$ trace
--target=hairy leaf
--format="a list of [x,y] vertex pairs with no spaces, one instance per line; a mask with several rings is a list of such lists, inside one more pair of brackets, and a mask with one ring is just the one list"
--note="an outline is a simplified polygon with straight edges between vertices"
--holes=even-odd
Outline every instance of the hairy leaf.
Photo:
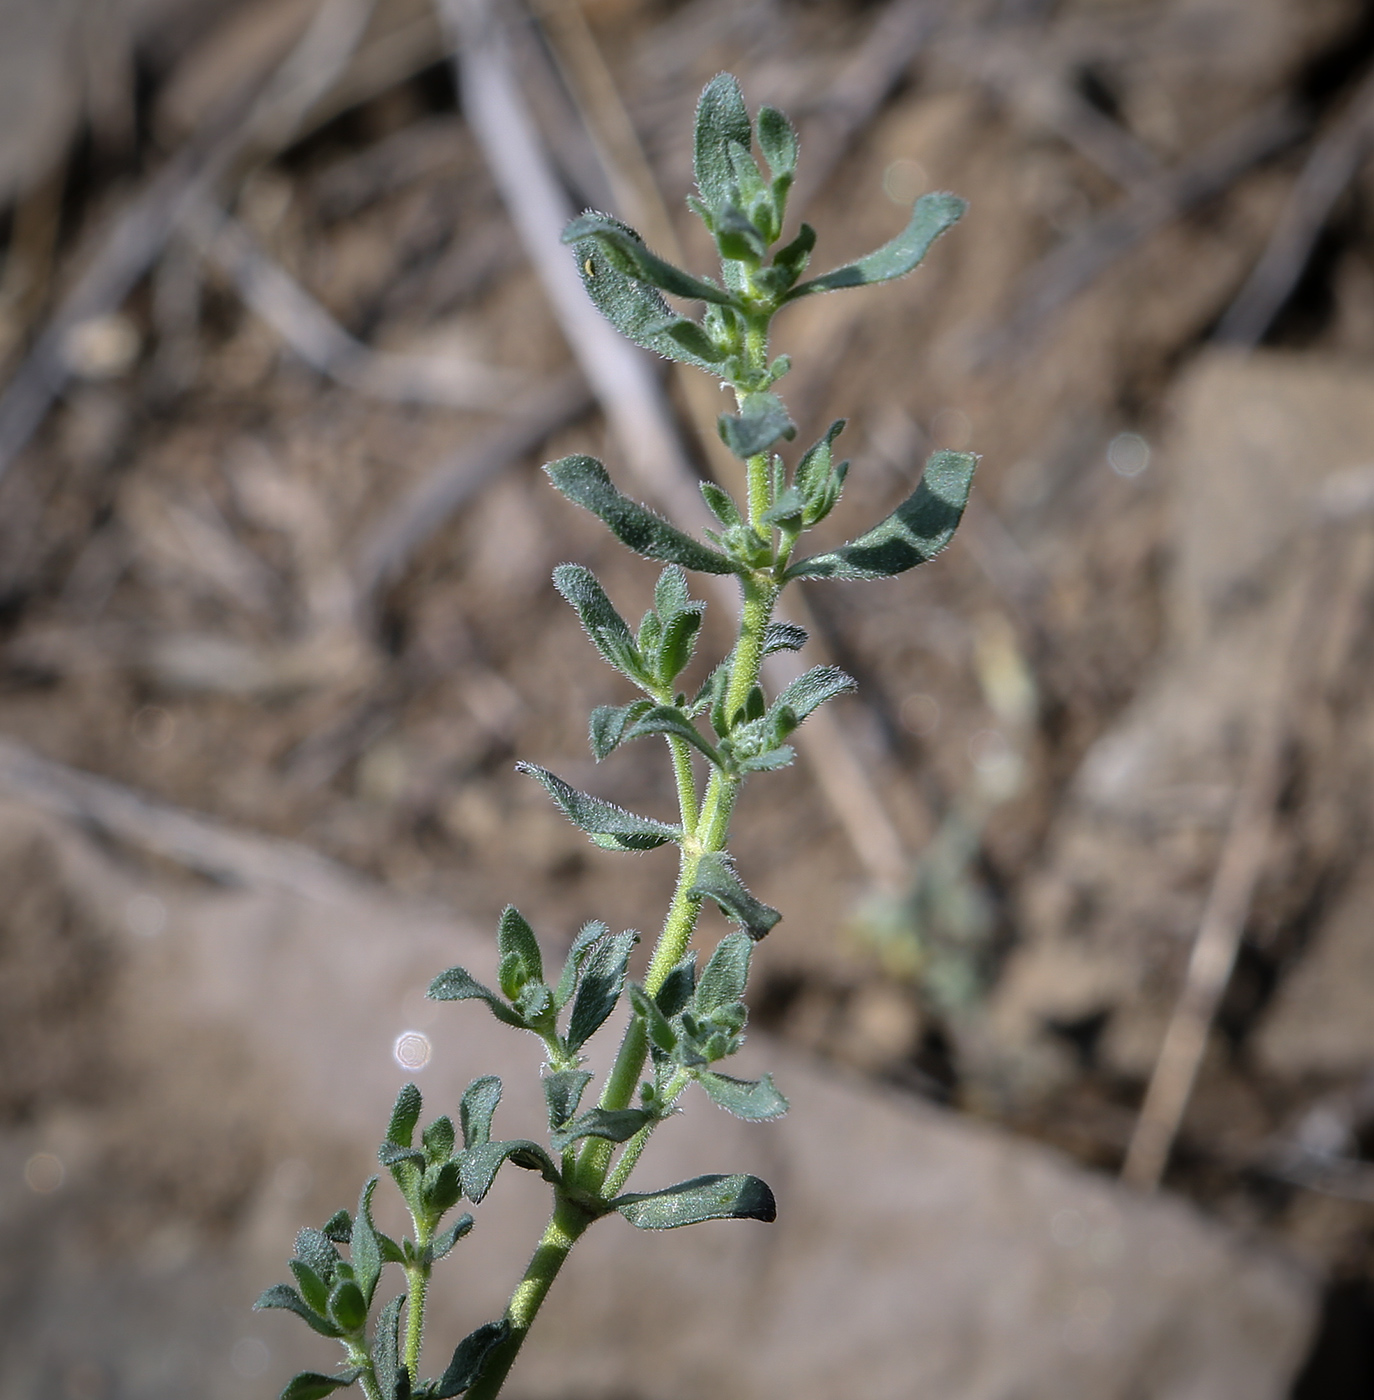
[[639,236],[616,219],[590,211],[573,220],[564,230],[563,241],[577,245],[591,238],[599,242],[612,265],[623,274],[680,297],[729,305],[736,304],[733,295],[707,280],[696,277],[652,253]]
[[416,1085],[407,1082],[400,1090],[394,1104],[387,1132],[387,1141],[407,1147],[412,1143],[414,1130],[422,1110],[422,1096]]
[[787,685],[777,698],[773,708],[777,710],[784,706],[791,710],[797,724],[804,720],[823,703],[839,695],[854,691],[857,685],[852,678],[836,666],[814,666]]
[[751,143],[752,134],[750,118],[737,80],[731,74],[721,73],[703,89],[697,108],[694,137],[694,171],[698,188],[706,207],[713,210],[725,203],[732,192],[736,175],[728,152],[732,141],[747,149]]
[[964,510],[978,458],[973,454],[940,450],[928,460],[919,487],[891,515],[863,535],[834,551],[803,559],[787,570],[786,578],[832,578],[846,580],[869,580],[894,576],[936,557],[948,544]]
[[609,850],[642,851],[651,849],[681,838],[682,828],[631,813],[616,805],[576,790],[552,773],[534,764],[521,762],[516,765],[517,770],[538,779],[571,823],[591,837],[595,844]]
[[682,711],[672,706],[655,706],[642,713],[623,735],[623,740],[662,734],[675,736],[696,747],[716,766],[723,766],[719,753],[701,734]]
[[352,1227],[352,1217],[346,1209],[341,1209],[328,1219],[322,1228],[322,1232],[327,1239],[336,1244],[349,1243]]
[[609,755],[627,738],[627,732],[641,716],[654,708],[654,701],[642,698],[623,706],[598,706],[591,713],[589,720],[589,746],[598,763]]
[[777,109],[764,104],[758,111],[757,126],[759,146],[773,176],[790,175],[795,172],[798,156],[798,141],[796,132],[786,115]]
[[293,1377],[280,1393],[279,1400],[319,1400],[335,1391],[349,1387],[363,1374],[362,1368],[355,1368],[333,1375],[325,1375],[313,1372],[302,1372]]
[[327,1284],[332,1282],[336,1268],[341,1260],[339,1252],[323,1232],[306,1226],[298,1231],[295,1240],[295,1256],[306,1264]]
[[379,1314],[375,1327],[372,1353],[376,1378],[383,1400],[394,1400],[409,1393],[409,1378],[407,1370],[400,1362],[398,1339],[399,1314],[406,1298],[404,1294],[391,1300]]
[[542,1081],[548,1110],[549,1124],[552,1129],[559,1129],[576,1114],[583,1092],[593,1076],[589,1071],[568,1070],[546,1075]]
[[367,1306],[371,1305],[377,1282],[381,1272],[383,1260],[381,1243],[371,1217],[371,1199],[379,1178],[372,1176],[362,1189],[350,1241],[350,1259],[358,1285],[361,1290]]
[[308,1306],[295,1289],[285,1284],[276,1284],[264,1291],[254,1304],[254,1310],[281,1309],[291,1311],[301,1318],[316,1332],[326,1337],[337,1338],[342,1335],[341,1330],[333,1323],[318,1314]]
[[462,967],[453,967],[435,977],[431,982],[426,994],[428,998],[444,1001],[458,1001],[472,999],[484,1001],[498,1020],[516,1027],[525,1028],[525,1020],[499,996],[484,985],[478,982]]
[[626,1141],[655,1118],[653,1114],[640,1109],[609,1110],[597,1107],[585,1112],[552,1135],[551,1142],[556,1150],[562,1151],[576,1141],[588,1137],[596,1137],[615,1143]]
[[930,193],[922,196],[915,204],[909,223],[902,233],[874,252],[854,262],[795,287],[787,297],[789,301],[808,294],[892,280],[912,271],[922,260],[933,242],[962,216],[967,207],[966,201],[949,193]]
[[701,572],[725,574],[735,572],[735,565],[725,556],[699,543],[644,506],[623,495],[613,484],[604,466],[594,458],[578,454],[546,465],[545,469],[557,489],[567,498],[600,518],[623,544],[647,558],[678,564]]
[[289,1266],[296,1280],[302,1297],[308,1306],[316,1312],[322,1314],[327,1311],[329,1289],[323,1280],[309,1265],[298,1258],[289,1261]]
[[440,1260],[449,1253],[456,1242],[470,1232],[474,1224],[473,1216],[465,1213],[459,1217],[443,1232],[432,1240],[428,1250],[428,1257],[431,1263]]
[[668,1229],[714,1219],[754,1219],[772,1223],[776,1218],[776,1204],[772,1192],[764,1182],[750,1175],[704,1175],[658,1192],[625,1194],[612,1201],[612,1207],[639,1229]]
[[792,623],[784,622],[773,622],[768,624],[764,637],[763,650],[764,656],[783,651],[801,651],[808,639],[808,635],[804,628]]
[[430,1163],[446,1161],[452,1154],[455,1140],[455,1131],[452,1121],[446,1116],[441,1116],[429,1125],[422,1134],[422,1141],[426,1157]]
[[623,988],[629,953],[639,936],[631,929],[599,943],[587,964],[570,1015],[566,1039],[569,1050],[576,1052],[592,1036],[612,1012]]
[[720,1007],[741,1002],[745,991],[753,948],[753,940],[740,931],[725,936],[717,946],[701,975],[696,987],[694,1006],[699,1013],[708,1014]]
[[560,1011],[571,999],[576,989],[582,968],[595,945],[609,934],[609,928],[604,922],[592,920],[586,923],[579,931],[569,949],[559,982],[554,992],[554,1006]]
[[729,527],[742,525],[744,520],[735,502],[727,492],[713,482],[703,481],[699,484],[701,492],[709,508],[723,526]]
[[696,982],[696,952],[690,952],[668,974],[654,999],[665,1017],[675,1017],[693,998]]
[[537,1170],[550,1182],[556,1184],[560,1181],[559,1173],[548,1153],[536,1143],[525,1139],[485,1143],[468,1150],[462,1159],[461,1174],[464,1194],[475,1204],[479,1204],[488,1192],[501,1165],[508,1160],[527,1170]]
[[697,602],[687,604],[675,612],[665,617],[661,636],[656,650],[655,673],[660,685],[669,688],[691,660],[704,615],[705,603]]
[[[722,853],[708,853],[701,858],[693,885],[688,894],[692,897],[710,896],[727,916],[739,922],[752,940],[762,939],[782,917],[778,911],[756,899],[739,880],[728,857]],[[703,982],[709,974],[711,963],[703,973]]]
[[[615,265],[603,242],[594,236],[575,241],[573,248],[584,287],[594,305],[613,326],[634,343],[666,358],[711,372],[718,358],[713,349],[710,358],[704,355],[692,334],[699,329],[695,324],[675,314],[657,290],[638,279],[628,276]],[[637,239],[638,235],[626,225],[619,224],[625,236]]]
[[791,439],[796,433],[796,427],[782,401],[774,393],[748,393],[743,399],[740,416],[721,415],[717,422],[720,435],[733,454],[743,459],[762,453],[781,438]]
[[513,905],[507,905],[500,917],[497,936],[498,952],[503,959],[513,954],[520,960],[525,972],[525,981],[538,981],[543,979],[542,957],[536,936],[528,923]]
[[746,1081],[709,1071],[699,1071],[696,1078],[713,1102],[736,1116],[749,1121],[766,1121],[778,1118],[787,1112],[788,1103],[776,1088],[769,1074],[756,1081]]
[[465,1337],[458,1345],[449,1364],[432,1392],[433,1400],[448,1400],[464,1393],[479,1379],[489,1357],[510,1335],[511,1325],[505,1318],[498,1321],[484,1324]]
[[638,984],[630,983],[628,987],[628,995],[635,1013],[643,1019],[651,1042],[664,1052],[671,1053],[678,1041],[678,1035],[658,1005]]
[[481,1076],[473,1080],[466,1089],[460,1102],[459,1114],[464,1146],[468,1149],[485,1144],[490,1141],[493,1116],[502,1096],[502,1083],[498,1076]]
[[605,661],[630,679],[639,683],[646,678],[641,660],[628,626],[611,603],[597,579],[590,571],[580,565],[564,564],[554,570],[553,578],[556,588],[576,611],[584,629]]
[[331,1293],[329,1301],[329,1313],[344,1333],[357,1333],[363,1328],[367,1320],[368,1308],[359,1285],[353,1279],[343,1279],[337,1283]]

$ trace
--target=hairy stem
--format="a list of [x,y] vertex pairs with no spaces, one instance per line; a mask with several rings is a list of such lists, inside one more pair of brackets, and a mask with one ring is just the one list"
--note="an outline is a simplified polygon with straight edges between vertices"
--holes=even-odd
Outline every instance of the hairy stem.
[[372,1358],[364,1341],[348,1342],[348,1359],[354,1365],[362,1368],[362,1374],[359,1378],[359,1383],[366,1400],[382,1400],[380,1389],[377,1383]]
[[505,1315],[512,1328],[511,1334],[488,1360],[478,1381],[466,1392],[467,1400],[491,1400],[498,1394],[548,1291],[576,1241],[591,1222],[592,1216],[561,1195],[556,1202],[553,1214],[524,1275],[513,1293]]
[[419,1357],[423,1336],[429,1270],[425,1266],[417,1264],[406,1267],[407,1286],[406,1323],[403,1357],[403,1363],[410,1374],[412,1385],[418,1380]]

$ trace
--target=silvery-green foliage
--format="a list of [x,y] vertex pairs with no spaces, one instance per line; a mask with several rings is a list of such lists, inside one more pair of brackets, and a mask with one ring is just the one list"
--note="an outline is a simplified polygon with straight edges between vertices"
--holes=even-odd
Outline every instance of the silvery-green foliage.
[[[413,1232],[393,1240],[373,1223],[374,1176],[363,1187],[355,1215],[339,1210],[323,1227],[299,1232],[289,1283],[267,1289],[256,1306],[289,1311],[345,1349],[337,1373],[301,1372],[282,1391],[283,1400],[312,1400],[358,1384],[369,1400],[490,1400],[499,1390],[563,1258],[592,1222],[615,1213],[639,1229],[663,1230],[715,1220],[774,1220],[777,1208],[769,1186],[751,1175],[713,1174],[639,1193],[623,1190],[646,1140],[693,1084],[720,1109],[762,1123],[788,1110],[770,1075],[747,1081],[722,1071],[744,1042],[752,951],[782,917],[747,888],[727,847],[731,815],[746,780],[794,761],[790,737],[819,706],[855,688],[838,667],[814,665],[769,699],[759,677],[765,655],[805,648],[804,629],[771,617],[781,591],[795,579],[885,579],[930,560],[948,544],[967,500],[976,457],[937,451],[913,492],[879,523],[842,546],[794,558],[801,535],[827,518],[841,497],[850,463],[835,458],[840,419],[789,468],[783,451],[798,429],[778,387],[791,361],[767,354],[771,317],[798,297],[889,281],[909,274],[966,207],[953,194],[924,195],[904,229],[876,252],[805,281],[818,236],[807,223],[783,237],[800,145],[784,114],[764,106],[753,123],[736,79],[723,73],[705,87],[697,111],[693,150],[696,193],[689,198],[720,253],[719,276],[699,275],[665,261],[620,219],[588,210],[564,231],[590,298],[612,324],[640,346],[723,379],[735,392],[735,412],[719,415],[719,436],[744,464],[742,496],[727,482],[702,482],[701,492],[718,525],[701,541],[621,491],[601,461],[578,453],[545,467],[558,492],[599,519],[631,551],[664,565],[638,628],[633,630],[593,573],[577,563],[559,565],[553,580],[602,658],[631,689],[592,710],[587,739],[598,762],[638,739],[666,740],[680,797],[677,818],[638,814],[571,785],[540,764],[520,762],[569,821],[603,849],[636,854],[678,846],[678,885],[646,970],[629,976],[638,933],[588,921],[571,939],[562,958],[513,905],[500,914],[489,968],[449,967],[429,985],[432,999],[483,1003],[498,1023],[531,1034],[542,1049],[545,1121],[531,1137],[497,1134],[502,1082],[490,1074],[473,1079],[455,1109],[421,1126],[423,1099],[414,1084],[400,1089],[378,1156],[410,1212]],[[459,1205],[483,1203],[507,1165],[542,1177],[552,1193],[552,1218],[503,1318],[482,1323],[459,1343],[439,1377],[422,1379],[418,1355],[431,1267],[459,1250],[474,1221]],[[742,593],[736,645],[688,685],[706,606],[690,592],[689,572],[734,576]],[[626,1017],[618,1053],[593,1103],[588,1048],[618,1011]],[[708,905],[736,927],[716,940],[701,970],[691,942]],[[663,293],[702,304],[697,318],[673,311]],[[399,1267],[405,1291],[381,1286]]]

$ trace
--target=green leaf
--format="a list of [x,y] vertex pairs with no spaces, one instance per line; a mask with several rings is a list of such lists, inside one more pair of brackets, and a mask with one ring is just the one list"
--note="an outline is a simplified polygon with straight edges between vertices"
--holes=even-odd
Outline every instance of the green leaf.
[[696,980],[696,952],[691,952],[668,973],[655,998],[656,1004],[665,1017],[674,1017],[690,1003],[694,995]]
[[610,264],[623,274],[661,290],[683,298],[730,305],[736,305],[735,296],[707,280],[698,278],[652,253],[637,233],[611,217],[591,211],[580,216],[567,225],[562,236],[565,243],[580,244],[590,239],[600,243]]
[[470,1232],[474,1223],[473,1217],[466,1213],[461,1216],[449,1227],[432,1241],[428,1249],[429,1262],[435,1262],[443,1258],[449,1253],[456,1242]]
[[[589,237],[576,242],[573,246],[583,284],[590,299],[605,318],[631,341],[666,358],[711,372],[718,359],[713,346],[710,358],[699,353],[691,332],[682,329],[696,325],[675,314],[658,291],[636,278],[628,276],[613,263],[604,243],[599,238]],[[620,224],[620,228],[627,237],[639,238],[627,225]]]
[[663,620],[662,632],[656,649],[654,670],[659,685],[669,688],[691,660],[704,615],[705,604],[701,602],[689,602],[671,614],[659,613]]
[[732,497],[724,490],[713,482],[701,481],[700,489],[708,507],[724,527],[736,527],[744,524],[744,519]]
[[599,943],[587,964],[571,1012],[566,1038],[568,1049],[575,1053],[588,1040],[610,1015],[623,989],[629,953],[639,936],[632,929]]
[[306,1264],[327,1284],[332,1282],[337,1265],[341,1262],[341,1255],[323,1232],[306,1226],[298,1231],[295,1240],[295,1256]]
[[647,1124],[654,1120],[653,1114],[641,1109],[610,1110],[597,1107],[585,1112],[552,1135],[551,1142],[556,1150],[562,1151],[576,1141],[588,1137],[595,1137],[615,1143],[625,1142]]
[[345,1334],[356,1334],[366,1325],[368,1307],[358,1283],[351,1279],[344,1279],[337,1283],[331,1293],[329,1301],[329,1314]]
[[796,427],[783,403],[776,395],[767,392],[747,394],[742,403],[740,416],[721,415],[718,421],[719,435],[733,454],[743,459],[762,453],[780,438],[790,439],[796,435]]
[[460,1101],[459,1117],[465,1149],[470,1149],[485,1144],[490,1141],[493,1116],[502,1096],[502,1083],[498,1076],[481,1076],[471,1081]]
[[816,232],[810,224],[802,223],[795,238],[774,254],[773,269],[780,271],[778,293],[785,291],[792,286],[805,270],[816,242]]
[[760,515],[759,520],[760,525],[795,529],[801,525],[806,507],[806,502],[800,491],[794,487],[787,487],[778,497],[774,504]]
[[731,194],[735,183],[734,167],[730,159],[729,148],[732,141],[747,149],[751,145],[752,135],[750,118],[737,80],[730,74],[720,73],[706,86],[700,97],[696,113],[694,137],[694,172],[698,188],[706,206],[713,210],[725,203]]
[[576,1114],[583,1092],[593,1076],[590,1072],[579,1070],[568,1070],[545,1075],[543,1085],[551,1129],[559,1129]]
[[557,489],[567,498],[600,518],[623,544],[647,558],[679,564],[686,568],[709,573],[725,574],[735,572],[735,565],[728,558],[693,539],[644,506],[623,495],[613,484],[603,465],[594,458],[578,454],[546,465],[545,469]]
[[408,1162],[423,1171],[427,1165],[426,1157],[422,1150],[412,1147],[405,1147],[385,1141],[379,1148],[378,1157],[381,1164],[389,1168],[395,1168]]
[[631,728],[636,720],[654,707],[652,700],[642,698],[623,706],[598,706],[591,713],[589,720],[589,746],[596,760],[600,762],[616,749],[627,737],[626,731]]
[[293,1312],[303,1320],[316,1332],[326,1337],[337,1338],[342,1335],[340,1329],[308,1306],[295,1289],[285,1284],[277,1284],[264,1291],[253,1305],[255,1310],[281,1309]]
[[644,1019],[651,1043],[666,1053],[671,1053],[678,1041],[678,1036],[668,1019],[658,1005],[638,984],[630,983],[628,987],[628,995],[635,1013]]
[[797,286],[786,296],[788,301],[813,293],[871,284],[896,279],[912,271],[922,260],[933,242],[962,216],[967,207],[966,201],[949,193],[930,193],[922,196],[915,204],[909,223],[902,233],[866,257]]
[[792,711],[798,725],[823,703],[841,694],[852,692],[857,688],[854,679],[837,667],[826,665],[811,668],[786,686],[774,702],[773,711],[785,706]]
[[759,229],[733,202],[727,202],[716,209],[713,221],[713,235],[722,259],[728,260],[756,267],[766,253],[767,245]]
[[721,757],[714,747],[704,738],[683,712],[674,706],[653,706],[643,713],[623,735],[622,742],[641,737],[663,734],[676,736],[697,748],[717,767],[723,766]]
[[[745,941],[762,939],[782,917],[778,911],[756,899],[739,880],[728,857],[722,853],[707,853],[701,858],[693,885],[687,894],[695,898],[710,896],[727,916],[740,923],[749,936]],[[708,976],[715,959],[715,954],[703,974],[703,982]]]
[[554,1184],[560,1183],[559,1173],[548,1153],[536,1143],[526,1140],[511,1140],[498,1142],[489,1142],[468,1150],[462,1159],[461,1168],[463,1193],[475,1204],[479,1204],[488,1192],[501,1165],[508,1160],[525,1169],[539,1171],[544,1178]]
[[327,1310],[329,1289],[326,1284],[311,1267],[300,1259],[296,1258],[289,1261],[289,1265],[299,1287],[302,1298],[311,1309],[322,1314]]
[[542,956],[536,936],[528,923],[513,905],[507,905],[500,916],[497,935],[498,953],[503,958],[512,955],[518,958],[525,971],[524,981],[540,981],[543,977]]
[[473,999],[484,1001],[497,1019],[507,1024],[524,1029],[526,1025],[524,1019],[493,991],[477,981],[462,967],[453,967],[433,979],[426,994],[429,998],[442,1001],[457,1001]]
[[416,1085],[407,1082],[400,1090],[394,1104],[387,1132],[387,1141],[407,1147],[412,1143],[414,1130],[422,1110],[422,1096]]
[[764,105],[759,110],[757,117],[757,129],[759,146],[773,176],[795,174],[798,156],[798,140],[796,132],[786,115],[772,106]]
[[510,1335],[512,1324],[505,1318],[498,1321],[484,1324],[465,1337],[458,1345],[449,1364],[432,1392],[433,1400],[448,1400],[465,1392],[479,1379],[490,1356]]
[[658,1192],[625,1194],[615,1199],[610,1205],[632,1224],[641,1229],[668,1229],[714,1219],[754,1219],[772,1223],[776,1218],[776,1204],[772,1192],[764,1182],[750,1175],[704,1175]]
[[777,1090],[769,1074],[756,1081],[745,1081],[706,1070],[697,1073],[697,1080],[713,1102],[736,1116],[749,1121],[768,1121],[781,1117],[788,1109],[788,1102]]
[[327,1239],[336,1244],[345,1244],[349,1242],[352,1228],[352,1218],[347,1210],[341,1208],[326,1222],[321,1231]]
[[462,1191],[459,1160],[453,1159],[432,1165],[425,1170],[421,1191],[422,1200],[435,1218],[441,1216],[461,1199]]
[[517,770],[536,778],[571,822],[591,837],[595,844],[609,850],[642,851],[652,849],[682,837],[682,828],[631,813],[616,805],[576,790],[552,773],[534,764],[521,762],[516,765]]
[[398,1340],[399,1315],[406,1298],[404,1294],[391,1300],[382,1310],[376,1322],[372,1352],[375,1374],[383,1400],[394,1400],[401,1394],[408,1395],[409,1383],[408,1371],[400,1362]]
[[637,684],[648,678],[628,626],[611,603],[597,579],[590,571],[580,565],[564,564],[554,570],[553,579],[556,588],[577,613],[585,631],[605,661]]
[[279,1400],[319,1400],[335,1391],[346,1388],[354,1384],[363,1373],[362,1368],[354,1368],[331,1376],[313,1372],[302,1372],[293,1377],[280,1394]]
[[808,639],[808,635],[804,628],[792,623],[784,622],[771,622],[766,628],[763,646],[763,655],[767,656],[777,652],[802,650]]
[[742,1002],[748,976],[754,942],[742,932],[732,932],[721,940],[698,980],[694,998],[694,1007],[699,1014],[708,1015],[720,1007]]
[[452,1121],[446,1116],[441,1116],[429,1125],[422,1134],[422,1141],[427,1160],[431,1163],[446,1161],[452,1154],[455,1141],[455,1131]]
[[350,1258],[356,1279],[368,1307],[371,1305],[383,1264],[382,1247],[371,1217],[371,1199],[379,1178],[372,1176],[362,1189],[350,1241]]
[[650,334],[664,336],[685,353],[677,358],[707,369],[722,364],[729,356],[729,351],[715,344],[707,330],[699,323],[680,317],[672,316],[659,328],[651,330]]
[[595,945],[609,934],[609,927],[603,922],[595,920],[586,923],[578,933],[570,946],[559,982],[554,993],[554,1006],[560,1011],[572,997],[576,989],[582,968]]
[[932,559],[947,546],[959,522],[970,492],[977,455],[941,450],[928,459],[919,487],[888,517],[865,534],[834,551],[806,558],[788,568],[785,578],[831,578],[845,580],[869,580],[893,576]]

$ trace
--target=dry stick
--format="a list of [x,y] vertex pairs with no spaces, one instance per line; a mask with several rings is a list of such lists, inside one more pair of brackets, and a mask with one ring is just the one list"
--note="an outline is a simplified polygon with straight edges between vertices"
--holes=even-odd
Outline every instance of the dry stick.
[[[646,356],[618,335],[587,300],[572,258],[559,239],[570,212],[549,166],[517,86],[501,26],[484,0],[442,0],[446,15],[462,43],[456,45],[460,90],[464,94],[468,118],[575,356],[611,424],[641,489],[682,525],[695,529],[712,523],[695,485],[695,475],[672,426],[671,413]],[[872,877],[883,883],[899,883],[908,869],[901,840],[863,769],[833,718],[814,725],[818,711],[798,733],[798,741],[861,862]],[[725,579],[707,581],[729,610],[737,605],[732,583]]]
[[119,783],[81,771],[42,756],[14,740],[0,737],[0,796],[13,798],[88,830],[92,830],[168,860],[222,884],[279,889],[308,899],[337,904],[354,902],[369,886],[361,877],[304,846],[226,827],[207,817],[149,798]]
[[1264,252],[1217,328],[1215,339],[1221,343],[1251,348],[1258,343],[1290,295],[1309,261],[1314,246],[1338,198],[1354,178],[1374,143],[1374,71],[1365,79],[1338,122],[1315,145],[1295,183]]
[[519,387],[529,380],[519,372],[445,357],[376,352],[350,334],[278,263],[270,257],[244,225],[221,211],[203,194],[187,208],[182,221],[205,255],[231,278],[244,302],[277,332],[290,349],[311,368],[362,395],[391,402],[418,403],[471,411],[506,411]]
[[1293,588],[1277,634],[1280,662],[1271,691],[1259,706],[1245,771],[1233,805],[1228,832],[1190,956],[1182,988],[1164,1038],[1121,1172],[1122,1181],[1147,1192],[1158,1188],[1193,1089],[1219,1002],[1230,978],[1270,839],[1282,773],[1283,748],[1289,731],[1290,700],[1313,638],[1321,634],[1325,610],[1324,590],[1319,587],[1324,540],[1305,529],[1298,561],[1298,584]]
[[1090,222],[1085,229],[1067,239],[1027,272],[1006,326],[987,338],[980,357],[983,362],[1024,352],[1037,341],[1044,325],[1126,253],[1174,219],[1223,192],[1249,170],[1293,142],[1305,128],[1297,111],[1284,100],[1271,103],[1173,170]]
[[209,191],[247,151],[257,146],[279,146],[344,69],[370,17],[374,0],[324,0],[302,39],[264,85],[242,121],[208,138],[186,144],[97,235],[96,250],[70,292],[65,296],[0,399],[0,478],[28,443],[70,378],[66,354],[69,337],[77,326],[120,305],[162,251],[181,217],[197,198]]

